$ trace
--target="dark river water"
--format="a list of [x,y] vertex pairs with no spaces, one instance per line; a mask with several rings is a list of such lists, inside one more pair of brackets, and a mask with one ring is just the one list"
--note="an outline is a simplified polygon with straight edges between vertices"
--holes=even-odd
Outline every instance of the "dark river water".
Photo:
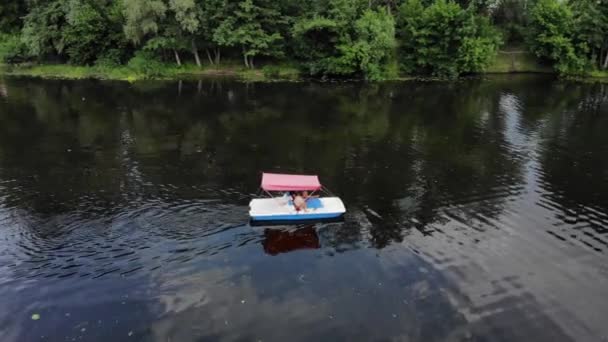
[[[418,82],[369,84],[357,83],[277,83],[251,84],[222,80],[130,83],[89,81],[49,81],[13,78],[0,79],[0,341],[608,341],[608,86],[565,82],[533,75],[465,80],[452,83]],[[342,198],[348,210],[343,222],[253,228],[249,223],[248,202],[258,190],[261,171],[317,173],[324,184]]]

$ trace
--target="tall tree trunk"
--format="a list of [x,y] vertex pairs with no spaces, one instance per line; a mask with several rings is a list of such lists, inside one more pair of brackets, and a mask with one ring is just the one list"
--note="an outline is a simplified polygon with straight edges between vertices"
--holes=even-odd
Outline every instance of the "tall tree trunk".
[[196,63],[199,68],[202,67],[202,66],[200,58],[198,51],[198,49],[194,40],[193,38],[192,43],[192,51],[195,58]]
[[176,61],[177,65],[179,66],[183,65],[181,63],[181,61],[178,51],[175,49],[173,49],[174,54]]
[[211,57],[211,52],[210,54],[209,49],[205,49],[205,51],[207,54],[207,59],[209,60],[209,64],[213,65],[213,59]]
[[211,65],[215,64],[214,63],[208,48],[206,49],[205,49],[208,59]]
[[251,69],[254,69],[255,68],[254,63],[254,56],[250,56],[249,64]]
[[219,47],[218,46],[215,50],[215,63],[219,65],[220,63],[221,55],[221,51]]
[[249,68],[248,57],[246,53],[245,48],[242,49],[242,50],[244,61],[245,66],[248,68]]
[[603,66],[603,69],[607,69],[608,67],[608,51],[607,51]]

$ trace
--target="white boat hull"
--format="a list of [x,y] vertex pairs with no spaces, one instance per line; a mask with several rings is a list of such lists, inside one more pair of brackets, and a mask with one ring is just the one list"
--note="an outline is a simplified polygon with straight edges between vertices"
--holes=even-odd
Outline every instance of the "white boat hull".
[[250,209],[249,213],[252,220],[257,221],[289,221],[312,220],[317,220],[337,218],[343,215],[346,211],[345,207],[341,199],[337,197],[326,197],[315,199],[309,199],[308,203],[312,204],[306,210],[300,211],[296,211],[292,203],[283,197],[276,197],[272,198],[253,199],[249,204]]

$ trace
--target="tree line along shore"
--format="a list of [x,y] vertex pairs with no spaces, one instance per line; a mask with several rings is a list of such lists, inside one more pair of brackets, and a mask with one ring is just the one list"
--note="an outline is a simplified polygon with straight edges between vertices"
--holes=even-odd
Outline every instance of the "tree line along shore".
[[448,79],[479,73],[548,72],[567,77],[608,77],[608,1],[600,0],[121,0],[17,0],[0,4],[0,63],[5,74],[71,78],[145,79],[182,77],[186,75],[235,75],[253,79],[337,78],[379,80],[425,77]]

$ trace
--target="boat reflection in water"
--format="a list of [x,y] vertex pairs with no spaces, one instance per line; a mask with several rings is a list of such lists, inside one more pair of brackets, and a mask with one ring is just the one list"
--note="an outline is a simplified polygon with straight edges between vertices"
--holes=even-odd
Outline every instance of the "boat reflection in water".
[[272,255],[277,255],[281,253],[286,253],[298,250],[313,249],[319,249],[320,247],[319,238],[314,225],[308,225],[301,228],[288,230],[275,228],[266,228],[264,231],[264,239],[262,243],[264,248],[265,253]]

